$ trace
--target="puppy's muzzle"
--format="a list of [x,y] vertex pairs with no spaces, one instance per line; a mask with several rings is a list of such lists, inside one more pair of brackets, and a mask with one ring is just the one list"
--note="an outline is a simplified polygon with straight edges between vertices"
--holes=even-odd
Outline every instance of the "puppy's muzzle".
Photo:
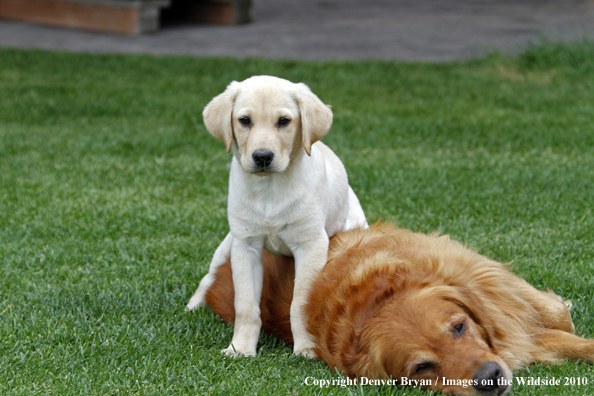
[[271,150],[260,149],[256,150],[252,153],[252,158],[256,166],[258,172],[266,171],[272,162],[274,158],[274,154]]

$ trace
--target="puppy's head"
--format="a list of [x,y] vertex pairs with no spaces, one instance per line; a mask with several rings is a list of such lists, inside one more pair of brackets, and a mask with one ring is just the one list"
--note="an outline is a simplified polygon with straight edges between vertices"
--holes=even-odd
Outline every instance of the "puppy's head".
[[361,358],[357,369],[371,377],[392,377],[404,385],[422,386],[426,388],[456,395],[502,395],[510,389],[513,373],[493,349],[491,341],[490,327],[476,310],[480,309],[472,297],[452,287],[444,286],[417,289],[397,297],[368,320],[361,333],[360,344]]
[[215,97],[204,109],[203,116],[206,128],[215,137],[225,143],[228,153],[232,148],[234,154],[246,172],[261,175],[266,175],[285,171],[294,159],[304,152],[311,156],[311,146],[328,132],[332,123],[332,111],[303,83],[295,84],[280,78],[268,76],[255,76],[241,82],[232,81],[222,94]]

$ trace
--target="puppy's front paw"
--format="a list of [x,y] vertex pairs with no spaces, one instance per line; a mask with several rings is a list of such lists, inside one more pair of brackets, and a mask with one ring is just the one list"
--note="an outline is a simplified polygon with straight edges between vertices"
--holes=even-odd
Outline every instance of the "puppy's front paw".
[[311,337],[308,333],[302,333],[301,332],[302,336],[297,336],[295,331],[293,332],[294,338],[294,355],[301,356],[312,359],[318,358],[318,356],[314,350],[315,348],[315,344]]
[[302,348],[298,350],[294,348],[294,354],[296,355],[305,357],[311,359],[316,359],[319,357],[318,356],[314,350],[313,346],[312,348]]
[[256,351],[243,351],[236,348],[235,348],[233,344],[232,344],[227,348],[222,350],[223,351],[220,352],[226,356],[230,356],[235,358],[240,357],[255,357],[256,355]]

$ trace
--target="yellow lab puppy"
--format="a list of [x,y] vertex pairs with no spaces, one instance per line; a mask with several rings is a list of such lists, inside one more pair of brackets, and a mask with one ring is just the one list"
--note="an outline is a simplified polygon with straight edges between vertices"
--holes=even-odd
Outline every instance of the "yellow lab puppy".
[[206,128],[215,137],[225,143],[227,150],[233,152],[230,176],[228,203],[228,217],[230,232],[215,252],[208,273],[203,279],[187,306],[190,310],[205,304],[205,295],[212,284],[218,268],[231,258],[235,294],[234,301],[236,318],[232,343],[223,353],[235,356],[254,356],[261,327],[260,310],[263,277],[262,256],[264,247],[271,253],[295,257],[295,273],[294,296],[290,311],[295,354],[315,357],[313,339],[306,329],[307,319],[303,311],[312,282],[327,262],[329,238],[339,231],[345,231],[367,223],[358,199],[349,185],[345,168],[336,155],[325,145],[319,141],[330,129],[332,122],[332,112],[304,83],[297,84],[272,76],[254,76],[242,82],[232,82],[223,93],[214,98],[204,109],[203,115]]

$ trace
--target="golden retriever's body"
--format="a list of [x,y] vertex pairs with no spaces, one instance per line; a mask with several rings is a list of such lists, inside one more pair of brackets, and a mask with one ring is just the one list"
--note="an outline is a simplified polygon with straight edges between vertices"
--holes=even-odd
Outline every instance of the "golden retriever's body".
[[[536,361],[553,362],[566,358],[591,362],[594,358],[594,342],[575,336],[569,309],[556,294],[539,291],[507,270],[505,266],[469,250],[446,236],[426,235],[395,228],[391,225],[378,223],[367,230],[358,229],[338,234],[331,240],[327,265],[314,282],[305,311],[309,317],[308,329],[315,339],[317,354],[330,365],[350,376],[374,378],[415,379],[431,380],[430,388],[458,394],[476,393],[498,395],[505,393],[511,385],[512,371]],[[291,258],[265,255],[265,277],[261,306],[263,329],[288,343],[292,341],[289,317],[294,272]],[[231,271],[228,265],[219,269],[217,280],[207,295],[208,304],[228,323],[234,320]],[[435,383],[435,378],[464,380],[472,386],[462,386],[460,381],[451,386],[445,381]]]

